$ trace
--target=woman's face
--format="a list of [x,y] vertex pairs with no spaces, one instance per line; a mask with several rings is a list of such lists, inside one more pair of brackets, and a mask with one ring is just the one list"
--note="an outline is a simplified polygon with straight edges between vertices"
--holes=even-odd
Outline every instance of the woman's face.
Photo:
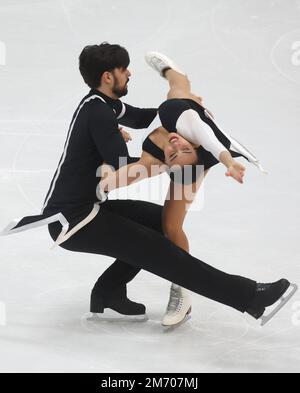
[[166,164],[169,166],[178,165],[182,166],[187,165],[191,165],[196,164],[197,160],[197,154],[192,144],[185,139],[177,133],[170,133],[168,139],[169,137],[169,144],[165,147],[164,151]]

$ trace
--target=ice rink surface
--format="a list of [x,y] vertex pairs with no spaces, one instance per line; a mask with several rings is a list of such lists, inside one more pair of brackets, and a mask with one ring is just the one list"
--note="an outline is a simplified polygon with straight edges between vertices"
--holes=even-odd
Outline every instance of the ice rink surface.
[[[134,0],[38,0],[0,0],[0,226],[4,228],[13,218],[39,213],[52,176],[57,166],[71,117],[78,103],[88,90],[82,81],[78,71],[78,55],[85,45],[107,41],[124,45],[131,55],[129,94],[124,101],[137,106],[157,106],[166,98],[167,84],[145,64],[143,57],[146,50],[159,50],[173,58],[189,75],[194,91],[204,97],[204,102],[227,132],[237,138],[260,158],[270,175],[264,175],[248,163],[243,186],[224,176],[225,170],[221,165],[211,170],[197,208],[188,214],[185,228],[190,241],[192,254],[220,269],[266,282],[285,277],[300,284],[300,222],[300,177],[299,173],[300,109],[300,0],[153,0],[149,2]],[[100,256],[70,253],[59,248],[50,251],[52,242],[45,227],[0,239],[0,372],[300,372],[300,294],[265,328],[235,311],[194,294],[192,320],[174,331],[164,331],[159,323],[168,301],[169,283],[146,272],[141,272],[129,287],[130,298],[147,304],[150,321],[138,324],[105,322],[96,324],[86,322],[90,290],[96,280],[113,259]],[[146,181],[128,189],[128,197],[152,200],[162,204],[168,181],[166,176],[160,183]],[[128,146],[133,155],[141,152],[141,142],[148,131],[131,131],[134,140]],[[157,195],[150,195],[150,189],[158,191]]]

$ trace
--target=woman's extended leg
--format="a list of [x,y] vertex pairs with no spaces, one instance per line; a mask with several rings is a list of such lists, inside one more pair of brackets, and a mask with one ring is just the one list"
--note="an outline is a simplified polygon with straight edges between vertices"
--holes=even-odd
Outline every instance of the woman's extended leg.
[[178,67],[175,63],[166,56],[160,53],[156,52],[148,52],[146,55],[146,62],[154,69],[160,73],[160,75],[164,77],[168,80],[170,88],[167,97],[168,99],[179,98],[193,99],[194,100],[201,105],[203,100],[199,97],[191,93],[191,85],[189,80],[186,74],[181,70]]
[[[186,214],[198,191],[208,171],[209,170],[203,172],[194,184],[185,185],[171,182],[163,210],[163,227],[165,236],[175,244],[190,253],[188,239],[184,231],[183,226]],[[168,305],[162,321],[162,326],[176,326],[188,320],[189,319],[192,307],[192,302],[189,293],[186,289],[181,287],[173,283],[171,285]]]
[[195,101],[200,105],[204,104],[202,98],[195,95],[191,92],[191,85],[189,80],[187,76],[181,74],[169,68],[164,74],[169,83],[169,90],[167,94],[168,99],[180,98],[185,99],[191,99]]
[[227,148],[216,136],[213,130],[206,121],[203,121],[196,110],[189,105],[184,99],[190,99],[196,102],[202,106],[202,99],[191,93],[190,84],[187,78],[183,73],[176,71],[178,68],[172,61],[165,56],[156,52],[151,52],[145,57],[148,64],[162,75],[168,80],[170,89],[168,93],[168,100],[159,107],[159,114],[163,127],[170,132],[177,132],[187,140],[197,145],[201,145],[206,150],[210,152],[218,161],[222,162],[227,169],[226,175],[231,176],[240,183],[243,183],[243,179],[245,168],[242,164],[234,160],[228,149],[230,145],[229,139]]

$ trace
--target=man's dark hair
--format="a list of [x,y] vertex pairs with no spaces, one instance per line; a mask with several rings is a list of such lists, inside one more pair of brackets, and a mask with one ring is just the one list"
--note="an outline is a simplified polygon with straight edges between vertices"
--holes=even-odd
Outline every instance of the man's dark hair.
[[111,44],[104,42],[99,45],[90,45],[85,47],[81,53],[79,59],[79,66],[80,72],[86,84],[91,88],[98,88],[101,82],[101,78],[104,72],[113,70],[116,68],[127,68],[130,62],[129,55],[126,49],[116,44]]

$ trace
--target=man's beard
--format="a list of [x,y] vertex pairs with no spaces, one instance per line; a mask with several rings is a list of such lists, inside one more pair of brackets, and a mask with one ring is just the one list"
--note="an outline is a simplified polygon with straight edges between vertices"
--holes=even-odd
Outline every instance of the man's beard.
[[116,84],[115,84],[112,90],[115,95],[119,98],[123,97],[123,96],[127,95],[128,91],[127,84],[123,87],[122,88]]

